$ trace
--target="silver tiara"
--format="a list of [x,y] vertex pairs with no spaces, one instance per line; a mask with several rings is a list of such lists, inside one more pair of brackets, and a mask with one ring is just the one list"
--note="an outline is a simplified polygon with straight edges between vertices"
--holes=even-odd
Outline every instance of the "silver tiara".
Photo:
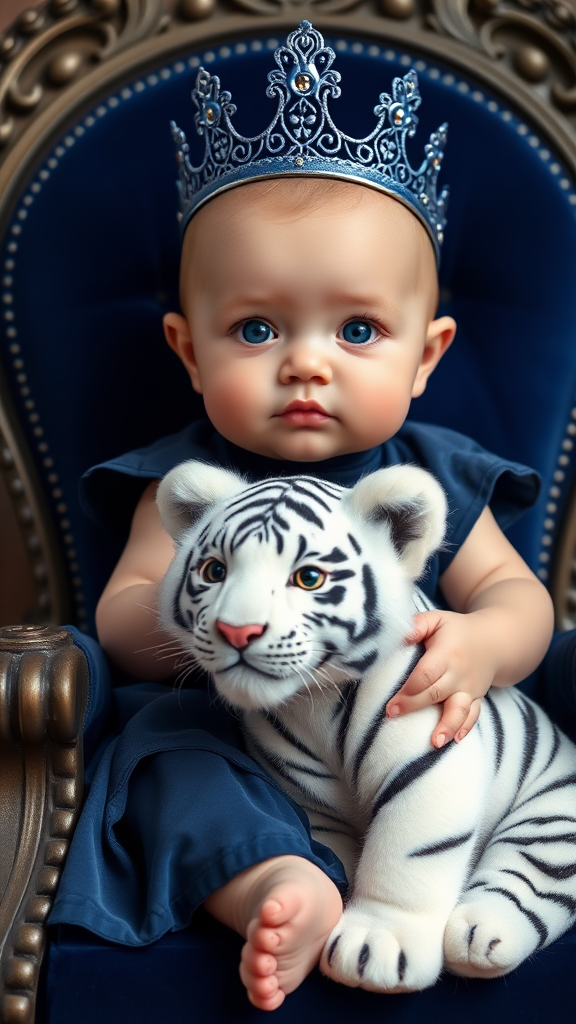
[[373,111],[378,120],[373,132],[358,140],[337,129],[328,110],[328,100],[340,97],[340,74],[331,68],[336,54],[306,19],[273,54],[278,66],[268,74],[267,96],[278,99],[278,109],[268,129],[251,138],[240,136],[230,120],[237,110],[228,91],[221,91],[219,78],[200,67],[191,97],[197,108],[195,122],[197,133],[205,138],[205,156],[200,166],[192,167],[185,133],[171,121],[179,166],[180,225],[183,233],[196,209],[222,191],[254,180],[298,174],[319,177],[334,177],[371,186],[401,201],[417,215],[429,232],[438,259],[445,225],[448,189],[437,192],[437,182],[447,135],[447,124],[442,124],[430,137],[424,148],[425,157],[418,169],[413,168],[406,154],[406,139],[415,136],[418,119],[415,113],[421,102],[416,71],[412,70],[392,82],[392,95],[382,93]]

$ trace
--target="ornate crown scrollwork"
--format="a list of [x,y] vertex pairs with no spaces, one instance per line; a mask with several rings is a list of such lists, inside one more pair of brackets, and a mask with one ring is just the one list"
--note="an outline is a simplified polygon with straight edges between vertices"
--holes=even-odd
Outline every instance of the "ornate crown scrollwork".
[[285,45],[277,48],[274,55],[278,67],[268,74],[267,96],[277,100],[278,107],[270,125],[258,135],[247,139],[237,132],[231,120],[236,110],[230,93],[221,90],[219,78],[200,68],[191,97],[197,108],[195,123],[198,134],[204,138],[205,148],[203,163],[196,167],[191,165],[185,133],[172,122],[179,166],[180,219],[183,230],[197,208],[220,191],[258,178],[299,175],[325,176],[357,181],[394,196],[415,212],[429,232],[437,253],[443,239],[448,190],[436,190],[447,132],[445,123],[429,137],[421,165],[412,168],[406,149],[407,139],[414,136],[418,122],[416,112],[421,103],[417,75],[413,70],[392,82],[392,95],[382,92],[373,111],[378,121],[370,134],[357,140],[339,129],[332,119],[328,101],[340,97],[340,74],[331,67],[337,54],[325,44],[321,34],[306,19],[288,37]]

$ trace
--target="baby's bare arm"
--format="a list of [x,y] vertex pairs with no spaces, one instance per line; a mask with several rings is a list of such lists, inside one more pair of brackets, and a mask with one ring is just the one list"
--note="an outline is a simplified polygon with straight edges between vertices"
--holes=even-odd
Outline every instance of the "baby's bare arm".
[[100,643],[111,659],[120,667],[131,674],[146,679],[169,678],[176,670],[176,657],[169,655],[174,643],[165,646],[171,639],[157,628],[157,605],[159,584],[165,574],[174,554],[174,543],[162,526],[155,501],[158,481],[154,481],[145,489],[134,514],[130,535],[123,553],[100,599],[96,613],[96,624]]
[[553,630],[553,609],[549,594],[501,532],[490,511],[486,508],[441,580],[442,591],[454,612],[432,611],[416,616],[410,642],[424,642],[426,652],[404,686],[390,703],[387,713],[402,713],[435,703],[445,702],[442,718],[433,734],[433,741],[437,746],[454,737],[461,740],[478,718],[479,700],[491,685],[508,686],[521,681],[537,667],[547,650]]

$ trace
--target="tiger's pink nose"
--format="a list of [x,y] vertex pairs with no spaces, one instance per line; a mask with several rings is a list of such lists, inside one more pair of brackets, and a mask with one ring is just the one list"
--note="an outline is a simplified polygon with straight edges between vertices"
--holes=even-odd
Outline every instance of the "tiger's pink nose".
[[231,645],[238,649],[243,649],[258,638],[264,632],[265,626],[257,624],[251,624],[239,626],[234,626],[217,619],[217,627]]

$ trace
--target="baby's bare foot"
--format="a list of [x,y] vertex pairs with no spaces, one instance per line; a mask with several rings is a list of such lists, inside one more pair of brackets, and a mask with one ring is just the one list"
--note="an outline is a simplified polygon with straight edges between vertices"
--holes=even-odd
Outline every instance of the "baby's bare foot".
[[[279,1007],[287,994],[295,990],[318,962],[326,939],[342,915],[342,900],[334,883],[318,868],[310,862],[297,856],[284,856],[269,860],[243,873],[209,899],[205,905],[209,911],[244,934],[247,940],[242,951],[240,975],[253,1005],[264,1010],[273,1010]],[[235,887],[236,916],[234,924],[222,914],[222,897],[233,896],[230,887]],[[245,924],[237,917],[239,912],[244,919]]]

